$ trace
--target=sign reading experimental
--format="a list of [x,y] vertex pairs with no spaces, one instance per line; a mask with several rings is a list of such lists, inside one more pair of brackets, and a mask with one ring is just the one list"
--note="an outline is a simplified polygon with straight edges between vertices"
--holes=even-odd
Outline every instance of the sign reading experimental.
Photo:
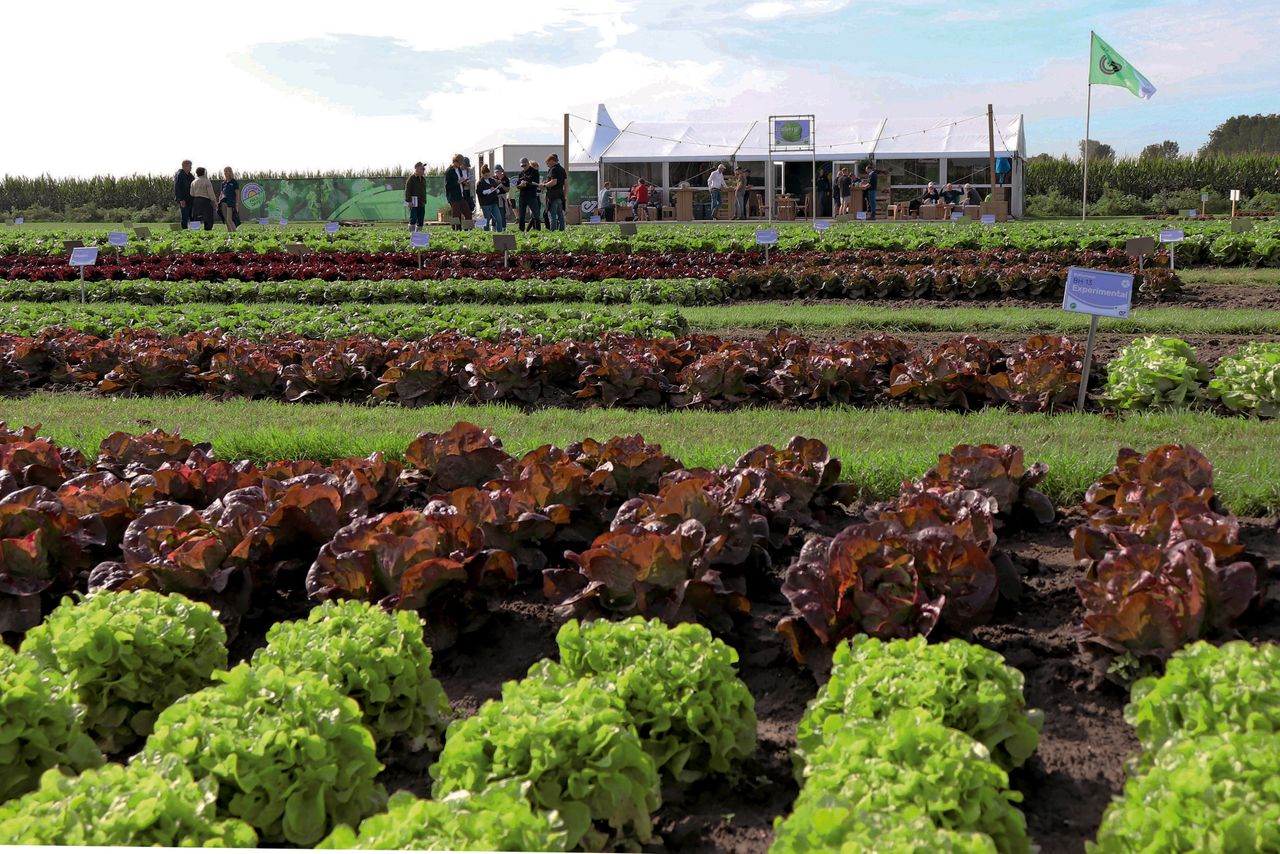
[[1068,272],[1064,293],[1063,310],[1096,316],[1126,318],[1130,315],[1134,277],[1130,274],[1071,267]]

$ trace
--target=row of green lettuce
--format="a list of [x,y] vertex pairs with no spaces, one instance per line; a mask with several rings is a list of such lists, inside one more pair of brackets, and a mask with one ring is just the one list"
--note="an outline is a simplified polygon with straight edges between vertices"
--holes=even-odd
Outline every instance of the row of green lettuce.
[[1254,342],[1246,345],[1238,352],[1221,360],[1211,369],[1197,359],[1195,349],[1180,339],[1146,336],[1130,343],[1106,365],[1108,381],[1101,396],[1104,406],[1121,410],[1166,409],[1208,405],[1216,401],[1230,412],[1269,418],[1280,416],[1280,342]]
[[[648,842],[664,787],[682,787],[710,775],[731,774],[756,745],[755,701],[736,671],[737,653],[695,624],[668,629],[657,621],[566,623],[557,635],[560,662],[542,661],[468,719],[453,720],[417,615],[351,602],[318,606],[305,621],[277,623],[251,661],[227,671],[226,635],[210,608],[181,597],[142,592],[93,594],[78,604],[66,600],[13,651],[0,646],[0,844],[253,846],[259,843],[348,848],[555,850]],[[377,778],[387,756],[441,751],[432,771],[434,801],[399,792],[389,799]]]
[[1134,727],[1142,752],[1131,760],[1125,790],[1106,810],[1090,854],[1169,851],[1226,854],[1249,851],[1280,851],[1280,668],[1280,646],[1236,641],[1217,647],[1199,641],[1172,655],[1162,676],[1142,679],[1133,686],[1124,717]]
[[1022,673],[1006,665],[997,652],[959,640],[929,645],[921,637],[885,642],[861,635],[835,648],[831,678],[811,702],[798,726],[795,769],[802,788],[789,817],[777,819],[774,854],[820,851],[882,851],[1031,852],[1025,819],[1016,805],[1022,796],[1010,788],[1008,772],[1022,765],[1037,747],[1043,714],[1025,707]]
[[[140,305],[179,305],[189,303],[281,303],[327,305],[348,303],[444,305],[462,303],[490,305],[523,305],[552,302],[618,304],[718,305],[733,299],[725,282],[717,279],[604,279],[600,281],[581,281],[567,278],[503,280],[458,278],[439,281],[387,280],[326,281],[318,279],[262,282],[228,281],[163,281],[144,279],[91,282],[84,290],[88,303],[130,303]],[[0,303],[31,302],[43,303],[80,301],[80,281],[50,282],[21,280],[0,280]]]
[[[625,237],[616,225],[589,225],[558,232],[515,232],[517,252],[555,251],[596,252],[628,248],[645,251],[728,251],[756,249],[756,231],[763,227],[778,229],[777,249],[877,249],[901,251],[932,248],[1049,250],[1122,248],[1129,237],[1155,236],[1160,228],[1172,226],[1185,230],[1186,240],[1178,245],[1178,257],[1185,263],[1267,266],[1280,266],[1280,223],[1273,220],[1235,226],[1222,222],[1136,220],[1079,224],[1042,222],[1004,223],[996,225],[937,223],[836,223],[821,233],[809,223],[765,223],[720,225],[640,224],[636,235]],[[316,225],[246,226],[236,232],[156,231],[143,240],[130,232],[126,252],[158,253],[225,251],[277,252],[298,241],[318,250],[404,251],[409,248],[409,235],[403,227],[347,227],[332,236]],[[64,254],[63,240],[79,239],[89,244],[107,245],[109,227],[82,227],[51,231],[19,228],[0,229],[0,254]],[[491,232],[432,230],[432,250],[493,252]]]
[[124,329],[146,329],[169,335],[219,331],[255,341],[285,335],[318,340],[339,340],[352,336],[415,340],[454,330],[466,336],[493,341],[508,332],[518,332],[551,340],[591,340],[610,332],[649,338],[685,333],[689,326],[679,311],[648,306],[606,306],[586,304],[548,304],[519,307],[466,305],[423,306],[399,304],[373,305],[351,302],[327,306],[296,305],[287,303],[136,305],[125,303],[84,304],[80,303],[0,303],[0,332],[31,336],[48,327],[64,327],[104,338]]

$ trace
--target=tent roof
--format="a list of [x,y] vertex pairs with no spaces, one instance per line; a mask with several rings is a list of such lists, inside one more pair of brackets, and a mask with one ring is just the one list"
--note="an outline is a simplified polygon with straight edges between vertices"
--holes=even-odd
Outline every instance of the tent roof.
[[[865,118],[826,120],[816,117],[817,156],[821,160],[854,160],[873,156],[887,160],[923,157],[983,157],[989,153],[985,115],[955,118]],[[594,159],[614,162],[711,161],[721,159],[758,162],[768,160],[768,119],[754,121],[632,122],[625,125]],[[1022,115],[995,116],[997,154],[1024,158],[1026,150]],[[774,152],[774,161],[811,161],[813,154],[806,152]]]
[[570,164],[579,163],[595,163],[619,134],[619,130],[603,104],[598,104],[594,122],[575,119],[571,120],[570,129],[570,145],[569,158]]

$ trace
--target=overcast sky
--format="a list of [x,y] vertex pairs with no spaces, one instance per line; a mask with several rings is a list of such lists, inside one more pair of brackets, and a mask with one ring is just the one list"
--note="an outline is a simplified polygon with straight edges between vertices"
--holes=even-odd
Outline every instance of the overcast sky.
[[1194,151],[1212,127],[1233,114],[1280,111],[1280,60],[1276,0],[1121,2],[958,2],[831,0],[547,0],[534,4],[501,0],[456,4],[368,0],[308,3],[232,0],[209,3],[5,2],[0,27],[4,77],[0,131],[0,173],[94,174],[171,171],[184,156],[212,167],[230,164],[240,169],[354,169],[446,160],[449,154],[504,142],[550,142],[559,138],[563,111],[588,116],[603,101],[615,120],[762,119],[773,113],[815,113],[820,133],[823,116],[961,117],[982,113],[989,101],[1000,114],[1024,112],[1029,153],[1074,151],[1083,129],[1089,29],[1094,29],[1158,87],[1153,101],[1140,101],[1119,87],[1094,87],[1092,136],[1127,154],[1167,137]]

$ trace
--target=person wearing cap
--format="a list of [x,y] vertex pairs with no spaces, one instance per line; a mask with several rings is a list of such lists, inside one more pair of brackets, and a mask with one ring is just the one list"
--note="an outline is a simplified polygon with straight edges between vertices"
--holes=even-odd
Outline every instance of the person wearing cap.
[[725,165],[721,164],[712,170],[708,178],[707,185],[710,193],[711,203],[711,219],[715,219],[718,211],[722,203],[722,192],[725,186]]
[[426,193],[425,164],[420,161],[414,164],[414,171],[406,180],[404,192],[404,200],[409,212],[409,222],[410,228],[421,229],[424,225]]
[[[518,219],[520,231],[541,230],[541,215],[539,193],[540,173],[536,166],[526,158],[521,158],[520,164],[521,170],[517,177],[516,184],[518,191]],[[526,221],[526,212],[529,217]]]

